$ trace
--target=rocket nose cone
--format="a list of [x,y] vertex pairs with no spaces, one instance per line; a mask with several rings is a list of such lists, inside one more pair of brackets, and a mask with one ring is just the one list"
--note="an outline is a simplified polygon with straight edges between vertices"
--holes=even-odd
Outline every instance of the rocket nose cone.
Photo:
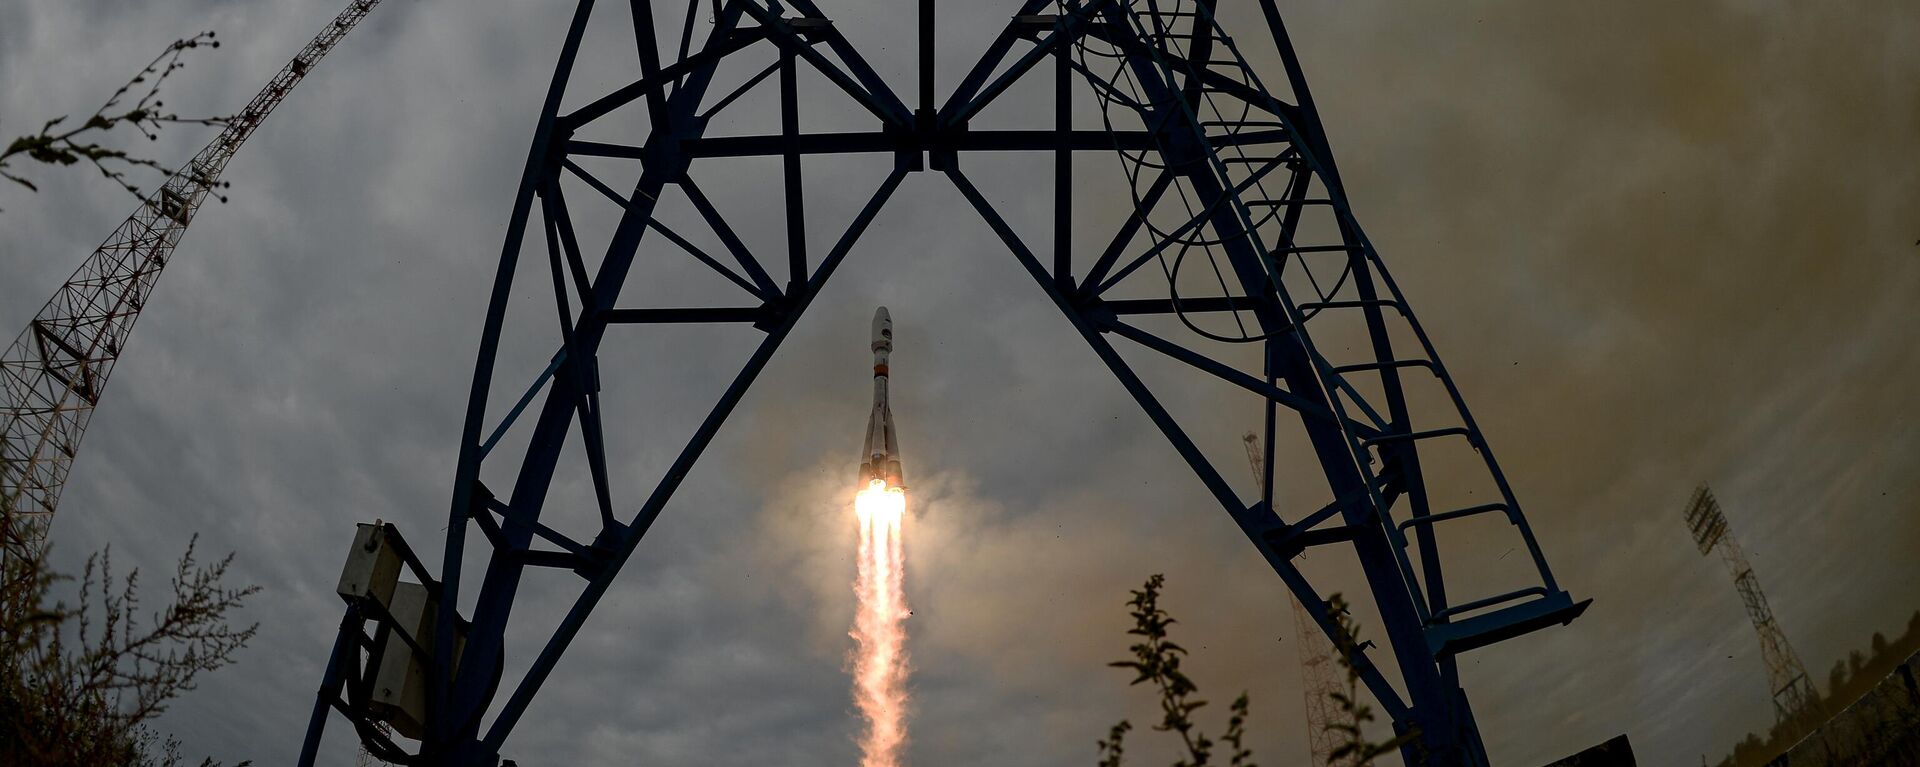
[[876,309],[872,326],[872,342],[876,350],[884,346],[891,349],[892,335],[890,316],[886,308],[883,306]]

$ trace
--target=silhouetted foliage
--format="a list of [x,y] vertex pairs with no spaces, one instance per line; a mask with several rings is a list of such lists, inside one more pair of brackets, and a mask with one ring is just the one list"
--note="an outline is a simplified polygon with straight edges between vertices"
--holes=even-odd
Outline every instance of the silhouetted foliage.
[[[1133,590],[1129,605],[1136,626],[1128,633],[1141,638],[1130,647],[1134,658],[1113,662],[1108,665],[1135,670],[1136,676],[1129,684],[1153,683],[1159,692],[1162,719],[1153,729],[1179,734],[1187,755],[1174,763],[1174,767],[1200,767],[1211,763],[1215,743],[1198,728],[1192,717],[1194,711],[1207,704],[1197,696],[1197,686],[1181,670],[1181,661],[1188,651],[1169,638],[1168,628],[1176,622],[1158,603],[1165,577],[1156,573],[1138,590]],[[1248,698],[1244,692],[1233,704],[1227,732],[1223,739],[1231,748],[1230,765],[1237,767],[1254,767],[1250,753],[1241,747]],[[1110,730],[1108,739],[1099,742],[1103,767],[1120,767],[1124,747],[1123,738],[1132,725],[1124,720]]]
[[172,599],[142,624],[137,571],[116,580],[108,551],[89,558],[80,582],[78,606],[46,602],[53,583],[67,579],[49,572],[43,555],[5,557],[3,585],[13,607],[0,616],[0,763],[15,767],[94,765],[118,767],[173,767],[181,763],[176,739],[158,737],[146,724],[182,693],[194,688],[197,675],[225,666],[255,635],[256,627],[234,628],[230,616],[258,587],[230,588],[223,585],[232,556],[210,564],[198,563],[191,543],[171,578]]
[[1416,740],[1420,734],[1417,727],[1382,743],[1372,743],[1366,740],[1361,728],[1374,718],[1372,710],[1359,698],[1359,672],[1351,659],[1359,649],[1358,627],[1350,615],[1347,604],[1341,594],[1333,594],[1328,601],[1328,617],[1335,627],[1335,634],[1332,638],[1336,651],[1336,658],[1345,671],[1345,689],[1329,694],[1342,714],[1327,726],[1342,738],[1330,753],[1330,764],[1357,767],[1370,764],[1378,757],[1391,753]]
[[1124,753],[1124,737],[1131,729],[1131,724],[1126,720],[1122,720],[1110,728],[1108,738],[1097,742],[1101,757],[1097,767],[1121,767]]
[[[1244,691],[1233,701],[1225,731],[1217,743],[1205,736],[1193,719],[1193,712],[1205,705],[1194,682],[1180,668],[1187,650],[1169,639],[1169,628],[1176,622],[1158,603],[1166,579],[1161,574],[1151,575],[1139,590],[1132,590],[1128,604],[1135,626],[1127,633],[1140,639],[1129,648],[1134,657],[1108,664],[1136,672],[1131,684],[1153,683],[1158,693],[1163,720],[1152,729],[1179,734],[1186,755],[1175,762],[1173,767],[1199,767],[1213,763],[1215,746],[1225,745],[1229,767],[1254,767],[1251,751],[1244,746],[1250,698]],[[1345,601],[1336,593],[1329,602],[1332,620],[1339,629],[1337,659],[1347,671],[1347,689],[1331,694],[1343,715],[1328,725],[1343,738],[1333,755],[1333,764],[1343,767],[1368,767],[1377,758],[1395,751],[1419,737],[1417,730],[1380,744],[1366,741],[1362,726],[1373,718],[1371,708],[1360,701],[1358,672],[1349,660],[1358,647],[1358,627],[1347,613]],[[1122,767],[1125,750],[1125,738],[1132,729],[1130,721],[1122,720],[1110,728],[1107,738],[1097,741],[1100,767]]]
[[[156,140],[160,131],[169,124],[225,125],[226,117],[183,117],[165,110],[159,93],[165,80],[185,66],[182,58],[186,51],[219,45],[213,32],[205,32],[175,41],[128,82],[115,91],[99,109],[78,124],[69,124],[65,115],[48,120],[35,133],[13,138],[0,152],[0,178],[36,192],[39,187],[14,163],[25,161],[59,168],[86,163],[136,197],[144,199],[141,189],[126,177],[133,168],[148,168],[170,177],[175,171],[153,159],[141,157],[124,148],[116,148],[98,142],[120,126],[130,126],[149,140]],[[136,93],[140,94],[130,107],[124,102]]]

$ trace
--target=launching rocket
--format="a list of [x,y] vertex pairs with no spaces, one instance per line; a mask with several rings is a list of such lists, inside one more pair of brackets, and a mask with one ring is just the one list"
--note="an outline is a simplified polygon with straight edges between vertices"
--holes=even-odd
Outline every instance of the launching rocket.
[[889,359],[892,348],[892,330],[890,316],[885,307],[878,307],[872,322],[871,349],[874,355],[873,380],[874,387],[873,402],[860,471],[861,483],[883,482],[887,488],[904,488],[902,470],[892,417],[888,400]]
[[904,586],[906,563],[903,533],[907,503],[897,442],[889,402],[889,359],[893,344],[891,320],[886,307],[879,307],[872,321],[871,349],[874,355],[872,408],[853,507],[859,535],[855,588],[858,610],[849,636],[857,643],[852,659],[854,701],[867,725],[860,737],[862,767],[900,767],[909,706],[906,621],[909,614]]

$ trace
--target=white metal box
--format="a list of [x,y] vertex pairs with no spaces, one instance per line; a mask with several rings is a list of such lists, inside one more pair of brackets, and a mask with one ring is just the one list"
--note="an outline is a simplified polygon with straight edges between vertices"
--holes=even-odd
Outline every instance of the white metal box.
[[370,600],[390,608],[402,562],[401,556],[385,525],[377,523],[357,525],[357,531],[337,586],[337,593],[349,601]]
[[[396,623],[375,668],[375,679],[370,701],[372,712],[386,721],[402,736],[417,740],[424,734],[428,665],[397,633],[404,632],[429,654],[435,650],[435,630],[438,606],[424,585],[398,581],[393,591],[389,611]],[[455,669],[464,648],[465,635],[461,635],[455,641]]]
[[426,667],[407,642],[396,633],[404,632],[430,653],[433,648],[434,605],[423,585],[400,581],[393,590],[389,610],[395,620],[395,635],[390,636],[378,661],[371,699],[372,710],[390,723],[400,735],[418,740],[423,733],[425,714]]

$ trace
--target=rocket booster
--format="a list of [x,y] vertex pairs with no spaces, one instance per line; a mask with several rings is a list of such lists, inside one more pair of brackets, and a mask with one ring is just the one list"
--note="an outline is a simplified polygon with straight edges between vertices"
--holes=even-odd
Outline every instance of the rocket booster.
[[904,488],[901,464],[888,397],[889,359],[892,348],[892,331],[890,315],[885,307],[878,307],[872,322],[871,350],[874,356],[873,378],[874,390],[872,406],[860,471],[860,482],[865,483],[880,481],[890,488]]

